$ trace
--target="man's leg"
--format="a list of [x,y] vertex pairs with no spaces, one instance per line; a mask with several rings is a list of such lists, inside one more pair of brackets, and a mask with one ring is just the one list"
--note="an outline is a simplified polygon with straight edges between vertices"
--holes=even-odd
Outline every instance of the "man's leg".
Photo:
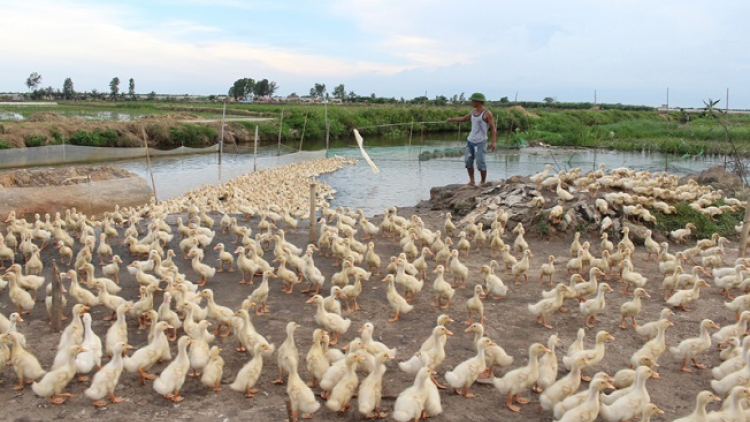
[[475,185],[475,174],[474,169],[472,166],[471,168],[467,168],[467,172],[469,176],[469,185]]
[[468,186],[474,186],[475,184],[474,167],[474,163],[476,151],[475,152],[476,147],[471,143],[467,142],[465,153],[465,164],[469,178],[469,182]]
[[486,153],[486,147],[487,143],[485,142],[475,146],[475,152],[477,168],[479,169],[481,177],[481,184],[484,184],[486,181],[487,170],[485,157]]

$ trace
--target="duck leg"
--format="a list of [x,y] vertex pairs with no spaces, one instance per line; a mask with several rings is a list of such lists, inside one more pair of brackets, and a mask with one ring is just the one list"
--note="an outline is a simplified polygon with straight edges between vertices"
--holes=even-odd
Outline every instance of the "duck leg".
[[699,364],[697,361],[695,357],[691,358],[692,361],[694,366],[700,369],[705,369],[706,367],[706,365],[704,364]]
[[24,380],[23,376],[19,376],[19,381],[18,385],[14,386],[13,389],[14,390],[22,390],[25,388],[24,384]]
[[395,315],[387,321],[392,322],[398,321],[400,315],[400,311],[396,311]]
[[438,389],[446,389],[447,387],[439,383],[435,377],[433,376],[435,375],[431,375],[431,381],[436,385]]
[[622,329],[627,329],[628,326],[626,321],[626,317],[624,316],[621,317],[621,322],[619,326]]
[[682,372],[693,372],[692,369],[688,368],[687,365],[687,358],[684,358],[680,370]]
[[282,384],[284,383],[283,378],[283,369],[281,368],[279,368],[279,376],[277,380],[273,381],[274,384]]
[[514,405],[513,403],[514,397],[512,393],[508,393],[507,397],[506,406],[508,409],[514,412],[520,412],[520,407]]

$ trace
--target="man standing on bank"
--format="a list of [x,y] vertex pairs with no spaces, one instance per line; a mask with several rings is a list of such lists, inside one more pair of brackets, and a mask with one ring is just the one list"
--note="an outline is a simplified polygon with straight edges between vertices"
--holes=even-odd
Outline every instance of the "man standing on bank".
[[[485,157],[487,151],[491,152],[495,150],[497,141],[497,131],[495,122],[492,114],[490,110],[484,108],[484,104],[486,100],[485,96],[481,93],[475,93],[469,98],[472,102],[474,109],[466,116],[450,118],[445,121],[451,123],[464,122],[471,121],[471,130],[467,138],[465,157],[465,163],[470,180],[467,186],[475,186],[474,160],[476,165],[480,172],[482,185],[486,182],[487,171]],[[488,132],[488,128],[491,130],[492,140],[487,149]]]

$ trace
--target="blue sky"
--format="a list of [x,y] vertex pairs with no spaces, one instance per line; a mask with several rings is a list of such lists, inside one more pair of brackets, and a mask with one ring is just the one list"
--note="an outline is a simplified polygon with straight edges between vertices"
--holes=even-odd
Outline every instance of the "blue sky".
[[134,77],[138,93],[193,94],[225,94],[234,80],[244,77],[277,81],[280,95],[307,94],[315,83],[325,83],[330,93],[338,83],[356,93],[409,99],[417,96],[454,95],[479,91],[496,100],[504,96],[534,102],[550,96],[560,101],[593,101],[595,89],[599,102],[662,105],[669,87],[671,106],[701,106],[704,98],[720,99],[723,108],[727,87],[730,91],[730,107],[750,109],[750,88],[746,80],[750,69],[750,55],[746,53],[750,32],[750,2],[737,0],[710,2],[703,0],[632,0],[504,1],[460,2],[452,0],[136,0],[0,0],[0,51],[4,60],[0,70],[0,92],[24,92],[24,81],[32,71],[43,75],[42,85],[61,88],[65,77],[71,77],[77,90],[108,91],[108,83],[115,75],[124,81]]

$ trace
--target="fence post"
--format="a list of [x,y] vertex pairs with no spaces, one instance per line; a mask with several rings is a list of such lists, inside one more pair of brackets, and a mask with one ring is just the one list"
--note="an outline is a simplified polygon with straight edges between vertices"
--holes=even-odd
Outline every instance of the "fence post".
[[62,283],[60,274],[55,260],[52,260],[53,275],[52,284],[52,306],[50,314],[52,331],[56,333],[61,331],[62,302]]
[[310,222],[309,237],[309,243],[315,243],[316,236],[316,216],[315,218],[316,210],[316,183],[313,181],[310,185],[310,203],[309,218]]

